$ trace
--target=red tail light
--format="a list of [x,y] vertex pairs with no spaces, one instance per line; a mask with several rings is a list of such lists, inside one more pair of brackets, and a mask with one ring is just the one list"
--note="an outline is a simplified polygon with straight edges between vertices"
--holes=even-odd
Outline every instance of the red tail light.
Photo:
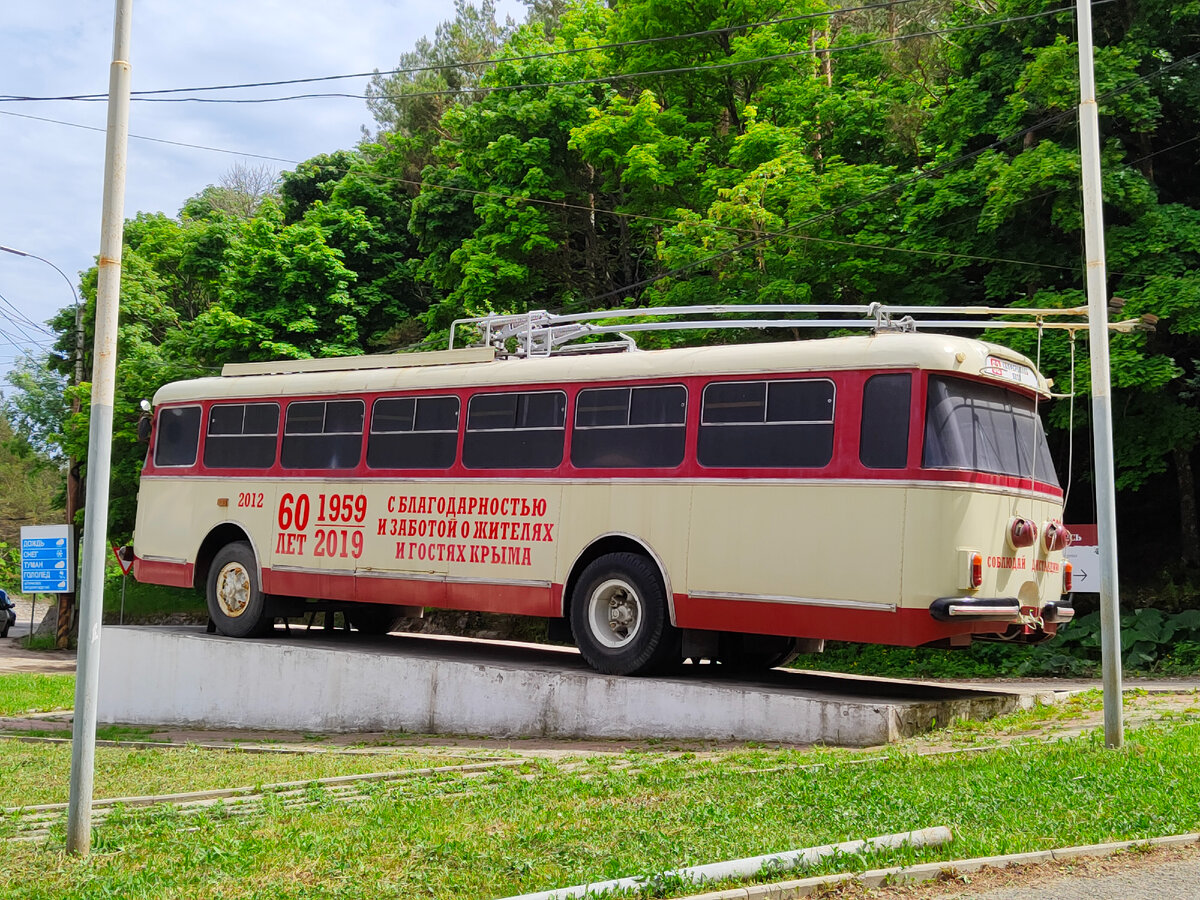
[[1049,522],[1044,525],[1043,542],[1046,552],[1052,552],[1064,550],[1071,544],[1073,538],[1070,532],[1062,525],[1053,522]]
[[1013,517],[1009,523],[1007,537],[1009,545],[1014,550],[1032,546],[1036,540],[1038,531],[1035,523],[1022,517]]
[[1072,592],[1073,580],[1073,565],[1068,562],[1063,565],[1063,584],[1062,593],[1065,594]]
[[983,559],[981,554],[977,552],[971,556],[970,572],[969,574],[970,584],[972,588],[977,588],[982,585],[983,577]]

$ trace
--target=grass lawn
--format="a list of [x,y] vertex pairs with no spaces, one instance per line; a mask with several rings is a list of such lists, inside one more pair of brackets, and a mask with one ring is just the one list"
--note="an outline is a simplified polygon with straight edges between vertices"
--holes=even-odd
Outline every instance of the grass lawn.
[[[78,898],[490,898],[936,825],[950,825],[957,839],[946,847],[873,856],[870,865],[929,861],[1179,833],[1200,829],[1200,717],[1193,708],[1173,719],[1129,731],[1126,748],[1109,752],[1098,733],[1056,742],[1020,742],[967,753],[918,756],[915,742],[865,757],[863,751],[742,749],[709,755],[644,753],[590,758],[571,764],[538,760],[519,770],[497,770],[477,779],[449,776],[373,785],[355,805],[343,805],[317,786],[307,793],[314,805],[296,809],[270,799],[256,816],[234,816],[220,807],[189,816],[168,808],[120,812],[96,829],[93,855],[83,860],[63,855],[61,826],[48,844],[7,843],[0,865],[0,898]],[[145,793],[160,784],[174,790],[196,789],[222,773],[231,787],[259,765],[261,781],[292,780],[331,764],[340,775],[364,763],[383,769],[383,760],[334,757],[277,758],[194,750],[113,750],[98,757],[97,785],[133,778]],[[66,773],[65,748],[32,747],[24,764],[41,773]],[[844,860],[827,864],[827,872],[868,865]],[[0,840],[14,833],[14,823],[0,819]]]
[[7,673],[0,675],[0,716],[8,717],[73,708],[76,677],[72,674],[52,674]]
[[[472,762],[468,757],[441,756],[399,751],[394,754],[307,754],[299,755],[208,750],[195,747],[128,748],[97,746],[96,751],[94,798],[99,799],[263,785],[288,781],[305,781],[335,776],[394,771],[417,767],[448,766]],[[3,775],[0,779],[0,808],[67,802],[71,745],[3,742]],[[97,736],[105,737],[103,727]],[[136,740],[145,735],[131,735]],[[4,826],[0,819],[0,835]]]

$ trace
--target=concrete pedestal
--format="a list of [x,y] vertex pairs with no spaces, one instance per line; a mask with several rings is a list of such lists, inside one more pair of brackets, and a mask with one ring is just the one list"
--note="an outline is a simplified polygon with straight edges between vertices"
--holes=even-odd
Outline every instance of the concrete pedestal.
[[660,678],[612,677],[593,672],[572,649],[413,635],[373,638],[354,633],[282,631],[266,639],[231,639],[190,627],[106,627],[103,632],[98,716],[103,723],[326,732],[386,731],[514,737],[703,739],[864,746],[886,743],[962,717],[987,718],[1019,707],[1021,695],[952,688],[945,686],[775,670],[752,679],[713,678],[707,665],[683,676]]

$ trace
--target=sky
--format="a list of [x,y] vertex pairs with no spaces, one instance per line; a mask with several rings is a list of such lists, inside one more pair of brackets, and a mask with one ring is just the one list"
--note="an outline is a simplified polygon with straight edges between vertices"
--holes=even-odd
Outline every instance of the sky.
[[[453,4],[447,0],[212,0],[186,4],[173,0],[134,0],[131,45],[133,91],[299,78],[388,69],[423,35],[432,35],[437,23],[453,17]],[[301,161],[323,152],[353,147],[372,120],[364,100],[336,98],[249,105],[132,102],[124,216],[150,211],[175,215],[186,200],[220,179],[236,164],[291,170],[292,164],[254,158],[251,154]],[[0,102],[0,244],[39,256],[61,269],[78,290],[79,274],[91,266],[99,251],[106,102]],[[45,0],[39,3],[0,0],[0,96],[38,96],[108,92],[115,3]],[[60,309],[76,302],[69,285],[49,264],[0,251],[0,378],[23,350],[41,351],[52,341],[43,324]],[[500,0],[500,14],[523,19],[524,9],[517,0]],[[336,90],[362,94],[367,78],[333,83]],[[134,135],[233,151],[229,153],[188,148],[140,139]]]

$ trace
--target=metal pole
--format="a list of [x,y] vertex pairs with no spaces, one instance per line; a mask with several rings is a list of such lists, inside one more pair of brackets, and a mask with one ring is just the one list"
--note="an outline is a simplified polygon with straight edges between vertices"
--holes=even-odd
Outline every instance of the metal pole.
[[81,613],[67,835],[67,852],[86,855],[90,849],[97,690],[105,561],[107,556],[106,528],[108,512],[123,223],[130,86],[130,49],[132,0],[115,0],[113,58],[111,63],[101,235],[94,343],[87,482],[80,603]]
[[1101,642],[1105,743],[1111,749],[1123,745],[1122,689],[1115,497],[1115,468],[1113,454],[1111,387],[1107,319],[1108,306],[1103,225],[1099,124],[1095,88],[1090,0],[1077,0],[1081,104],[1079,110],[1089,326],[1096,493],[1100,565]]

